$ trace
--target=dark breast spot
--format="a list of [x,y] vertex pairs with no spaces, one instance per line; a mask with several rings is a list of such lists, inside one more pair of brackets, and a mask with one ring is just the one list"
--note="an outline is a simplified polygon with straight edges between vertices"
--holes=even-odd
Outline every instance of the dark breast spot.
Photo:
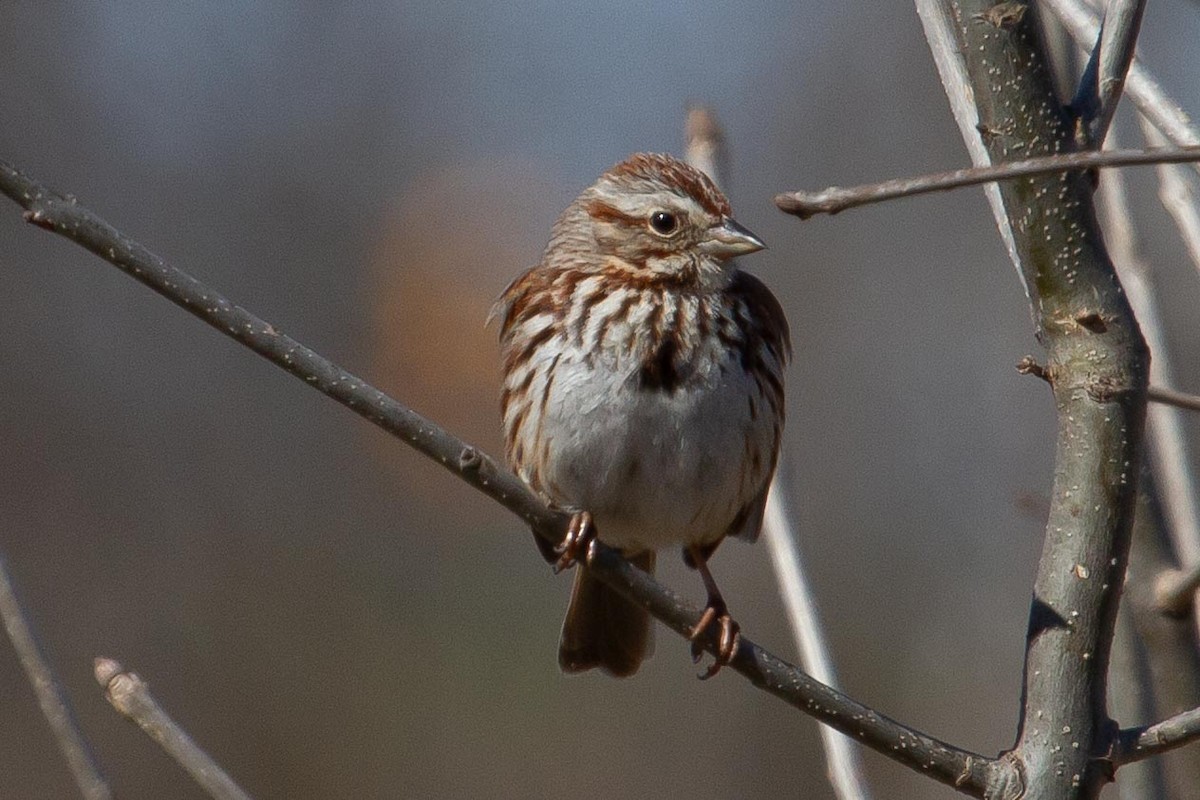
[[679,387],[682,377],[676,365],[677,344],[673,336],[665,336],[642,363],[638,376],[639,386],[644,390],[672,393]]

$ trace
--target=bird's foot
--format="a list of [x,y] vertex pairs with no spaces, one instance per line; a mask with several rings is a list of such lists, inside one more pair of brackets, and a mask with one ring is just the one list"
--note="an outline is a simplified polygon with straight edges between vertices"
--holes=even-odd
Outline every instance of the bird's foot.
[[556,574],[577,564],[581,557],[586,557],[596,536],[591,513],[584,511],[574,513],[569,523],[567,532],[561,543],[553,549],[558,556],[553,568]]
[[717,639],[717,648],[713,664],[703,673],[697,676],[702,680],[706,680],[714,676],[724,667],[731,663],[738,650],[740,639],[740,627],[729,613],[723,599],[718,597],[711,597],[698,623],[689,632],[692,658],[695,663],[699,663],[704,653],[704,641],[711,628],[717,628],[713,634]]

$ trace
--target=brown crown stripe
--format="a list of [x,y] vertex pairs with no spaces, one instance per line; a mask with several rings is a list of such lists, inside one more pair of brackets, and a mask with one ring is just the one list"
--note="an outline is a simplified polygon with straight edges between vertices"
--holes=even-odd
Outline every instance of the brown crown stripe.
[[613,177],[626,176],[679,188],[686,194],[696,200],[708,212],[718,216],[728,216],[731,212],[729,202],[707,175],[685,163],[666,155],[658,154],[639,153],[634,155],[610,169],[607,175]]

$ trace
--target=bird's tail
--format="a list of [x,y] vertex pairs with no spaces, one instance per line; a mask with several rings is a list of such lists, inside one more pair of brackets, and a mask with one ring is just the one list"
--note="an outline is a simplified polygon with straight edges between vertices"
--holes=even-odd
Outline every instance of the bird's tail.
[[[573,673],[599,668],[616,677],[633,675],[652,650],[651,621],[647,611],[631,602],[597,579],[582,564],[577,567],[570,601],[562,630],[559,654],[560,667],[564,672]],[[649,551],[629,557],[630,562],[653,575],[656,553]]]

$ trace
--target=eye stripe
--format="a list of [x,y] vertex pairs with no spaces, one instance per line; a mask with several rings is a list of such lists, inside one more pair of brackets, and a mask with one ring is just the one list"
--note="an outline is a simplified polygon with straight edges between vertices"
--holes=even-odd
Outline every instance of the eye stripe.
[[605,222],[629,225],[640,225],[641,221],[638,217],[628,214],[617,208],[601,200],[590,200],[584,203],[584,208],[588,215],[594,219]]

